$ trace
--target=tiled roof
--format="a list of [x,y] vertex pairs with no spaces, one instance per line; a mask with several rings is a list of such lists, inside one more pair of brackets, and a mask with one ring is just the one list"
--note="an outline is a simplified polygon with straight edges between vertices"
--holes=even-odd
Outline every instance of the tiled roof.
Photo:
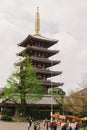
[[[36,100],[32,102],[31,103],[28,99],[27,104],[31,104],[44,105],[52,105],[50,104],[54,105],[58,105],[58,104],[51,95],[44,95],[46,96],[42,97],[42,99],[36,101]],[[6,99],[5,100],[0,99],[0,103],[2,103],[4,101],[5,103],[14,104],[14,102],[10,100]],[[17,102],[20,103],[20,100]]]
[[52,46],[53,45],[58,42],[58,40],[47,38],[42,36],[32,35],[28,35],[22,42],[17,45],[25,47],[33,38],[33,40],[42,41],[48,43],[47,46],[48,47]]
[[51,42],[58,42],[58,40],[49,38],[39,35],[31,35],[31,37],[43,40]]
[[47,95],[45,96],[40,100],[35,103],[36,104],[45,104],[43,105],[47,104],[52,105],[50,104],[57,105],[57,103],[51,95]]

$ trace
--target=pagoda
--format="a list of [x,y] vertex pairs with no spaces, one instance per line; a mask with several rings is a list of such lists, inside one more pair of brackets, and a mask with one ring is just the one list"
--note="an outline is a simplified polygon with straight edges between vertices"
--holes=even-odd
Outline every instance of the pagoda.
[[54,71],[50,70],[50,66],[51,67],[60,63],[60,61],[54,60],[50,60],[49,58],[54,55],[60,52],[58,51],[60,50],[50,50],[49,48],[58,42],[58,40],[47,38],[41,35],[40,32],[40,19],[39,8],[37,7],[36,17],[35,24],[35,35],[31,35],[29,34],[22,42],[18,44],[18,46],[23,47],[24,47],[24,50],[18,53],[17,52],[17,56],[24,56],[21,54],[26,53],[28,55],[29,55],[30,60],[31,60],[34,67],[36,71],[37,79],[42,81],[44,89],[45,94],[48,94],[48,90],[49,88],[58,87],[63,85],[63,83],[57,82],[53,82],[50,80],[48,80],[48,78],[62,74],[62,72],[60,71]]

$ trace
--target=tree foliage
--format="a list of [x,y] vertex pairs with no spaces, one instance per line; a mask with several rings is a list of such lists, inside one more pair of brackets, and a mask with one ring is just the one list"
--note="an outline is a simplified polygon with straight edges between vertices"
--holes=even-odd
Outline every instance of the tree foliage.
[[9,99],[7,100],[12,101],[18,106],[19,104],[21,108],[23,108],[22,110],[25,114],[25,110],[23,110],[24,109],[26,109],[26,104],[28,104],[34,102],[39,99],[42,98],[43,92],[43,90],[42,83],[39,81],[37,79],[35,70],[30,60],[29,61],[29,57],[25,56],[27,57],[25,58],[21,61],[21,60],[17,63],[15,63],[15,65],[16,71],[12,73],[10,77],[9,77],[7,81],[7,85],[4,89],[4,95],[2,97],[5,99]]
[[69,94],[70,95],[65,98],[65,102],[64,105],[66,110],[72,112],[74,116],[75,115],[84,116],[85,111],[86,113],[87,103],[87,99],[86,95],[81,94],[83,93],[77,92],[73,92],[73,91]]
[[64,91],[60,88],[56,87],[58,88],[53,88],[52,91],[53,95],[61,96],[65,96],[65,91]]
[[66,93],[65,94],[65,90],[64,92],[61,88],[57,87],[52,89],[51,89],[49,93],[52,94],[53,97],[58,104],[60,104],[58,103],[62,104],[62,100]]
[[76,91],[71,91],[67,97],[65,99],[65,108],[69,111],[73,113],[75,115],[86,116],[87,114],[87,109],[86,111],[87,105],[87,74],[85,74],[81,77],[82,79],[81,83],[79,83],[80,88],[79,89],[78,87]]

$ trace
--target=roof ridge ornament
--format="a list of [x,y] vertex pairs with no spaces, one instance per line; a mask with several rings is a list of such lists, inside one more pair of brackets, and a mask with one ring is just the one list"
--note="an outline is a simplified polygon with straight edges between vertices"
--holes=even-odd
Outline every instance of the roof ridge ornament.
[[37,7],[36,17],[35,22],[35,35],[40,35],[40,18],[39,7]]

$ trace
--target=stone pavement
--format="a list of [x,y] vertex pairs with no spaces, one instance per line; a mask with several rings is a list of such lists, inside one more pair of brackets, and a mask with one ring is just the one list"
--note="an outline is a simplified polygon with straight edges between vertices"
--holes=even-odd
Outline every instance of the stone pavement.
[[[27,126],[27,122],[6,122],[0,121],[0,130],[28,130]],[[41,130],[46,130],[46,129],[41,122]],[[34,130],[33,127],[33,123],[32,126],[30,130]],[[58,127],[57,130],[60,130]]]
[[12,122],[6,122],[0,121],[0,130],[27,130],[27,123],[26,123],[22,122],[24,123]]

